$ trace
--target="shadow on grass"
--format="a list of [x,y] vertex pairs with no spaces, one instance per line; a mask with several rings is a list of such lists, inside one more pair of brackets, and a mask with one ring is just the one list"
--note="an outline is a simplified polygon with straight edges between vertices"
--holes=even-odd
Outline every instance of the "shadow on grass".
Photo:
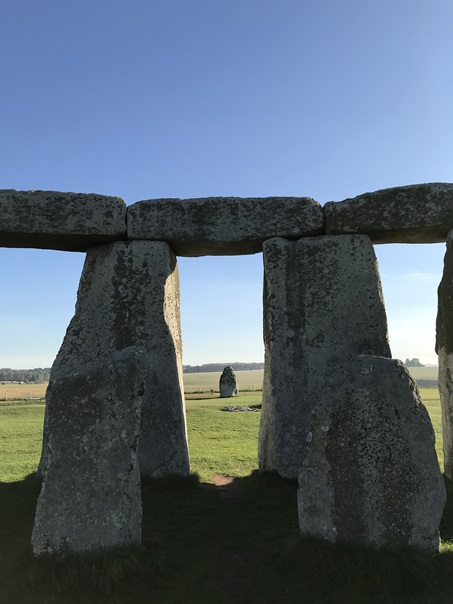
[[[144,481],[142,485],[143,507],[143,547],[108,551],[98,555],[74,556],[63,559],[47,556],[36,559],[28,554],[36,502],[40,485],[33,475],[18,483],[0,483],[0,602],[79,604],[98,602],[118,603],[203,604],[210,602],[217,604],[260,604],[400,602],[425,604],[453,602],[453,552],[428,557],[413,550],[380,552],[371,549],[334,546],[318,540],[300,538],[298,527],[296,497],[297,483],[274,475],[255,472],[247,477],[234,479],[227,487],[201,483],[195,475],[185,479],[176,478]],[[442,537],[449,540],[453,533],[453,483],[447,481],[448,501],[442,522]]]

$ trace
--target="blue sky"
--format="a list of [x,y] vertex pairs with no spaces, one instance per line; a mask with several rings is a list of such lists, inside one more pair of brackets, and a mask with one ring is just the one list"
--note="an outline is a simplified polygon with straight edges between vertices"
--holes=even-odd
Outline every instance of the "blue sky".
[[[122,196],[127,203],[157,197],[252,196],[289,195],[310,196],[324,204],[382,188],[424,182],[453,182],[453,5],[450,0],[195,0],[17,0],[0,4],[0,188],[41,189],[98,193]],[[229,258],[180,259],[184,363],[191,364],[215,361],[258,361],[262,359],[262,257],[256,256]],[[1,249],[0,328],[0,365],[17,368],[51,365],[72,314],[84,255],[49,251]],[[426,362],[437,362],[433,351],[437,288],[442,270],[444,245],[410,246],[377,246],[389,322],[392,351],[395,357],[417,356]]]

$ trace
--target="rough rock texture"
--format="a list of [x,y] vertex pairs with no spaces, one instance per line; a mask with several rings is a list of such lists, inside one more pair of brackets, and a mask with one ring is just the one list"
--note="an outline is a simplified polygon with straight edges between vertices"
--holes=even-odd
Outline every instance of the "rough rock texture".
[[145,387],[146,370],[141,353],[132,348],[112,356],[108,364],[95,365],[86,370],[54,378],[49,385],[47,423],[48,437],[45,476],[37,506],[32,539],[33,554],[82,552],[140,543],[142,514],[140,477],[137,458],[137,449],[140,427],[141,398]]
[[309,198],[282,197],[256,198],[213,197],[201,199],[161,199],[141,201],[129,206],[127,211],[128,239],[147,239],[168,241],[177,255],[186,256],[251,254],[261,252],[263,240],[277,236],[295,239],[307,235],[314,235],[322,232],[324,219],[321,207],[317,202]]
[[121,198],[94,194],[66,193],[51,191],[30,191],[0,190],[0,247],[51,249],[73,251],[85,251],[95,245],[111,241],[126,239],[126,204]]
[[386,189],[364,194],[341,202],[328,202],[323,207],[327,234],[359,233],[368,234],[373,243],[429,243],[445,241],[449,232],[453,227],[453,184],[445,183],[430,183]]
[[390,548],[412,546],[431,553],[439,550],[439,525],[446,498],[445,489],[434,446],[434,434],[428,414],[419,396],[416,385],[400,361],[379,357],[361,356],[331,376],[328,385],[314,410],[307,439],[307,453],[299,477],[298,502],[300,533],[326,539],[330,541]]
[[438,289],[438,312],[436,326],[436,350],[439,360],[439,370],[438,381],[441,401],[444,463],[444,470],[449,479],[453,479],[453,230],[448,235],[446,254],[444,260],[444,269],[442,279]]
[[223,371],[220,378],[219,383],[220,397],[233,397],[238,395],[238,389],[236,376],[231,366],[226,366]]
[[[92,365],[100,366],[109,365],[117,353],[131,349],[143,352],[147,375],[143,395],[139,457],[140,470],[143,476],[156,477],[174,474],[186,475],[190,472],[186,434],[184,400],[182,383],[181,344],[178,273],[175,258],[168,245],[163,242],[136,241],[115,243],[96,247],[88,252],[79,288],[75,315],[68,328],[64,341],[51,370],[50,383],[61,378],[88,371]],[[42,458],[39,471],[42,475],[46,455],[49,412],[46,416]],[[66,405],[66,399],[58,394],[58,399],[49,409]],[[134,378],[132,373],[130,377],[133,384]],[[51,390],[49,396],[54,396]]]
[[262,411],[258,447],[259,467],[261,471],[276,471],[285,478],[297,478],[303,460],[312,408],[323,394],[330,375],[359,354],[373,354],[390,357],[387,333],[387,324],[377,263],[371,243],[367,236],[344,235],[307,238],[292,242],[277,237],[264,243],[264,326],[265,360]]

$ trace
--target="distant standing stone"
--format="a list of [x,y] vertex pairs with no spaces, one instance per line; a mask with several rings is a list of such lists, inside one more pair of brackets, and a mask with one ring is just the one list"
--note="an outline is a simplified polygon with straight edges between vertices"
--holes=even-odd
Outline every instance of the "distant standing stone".
[[220,397],[230,397],[237,396],[238,394],[237,380],[234,372],[231,366],[226,366],[224,369],[219,381]]

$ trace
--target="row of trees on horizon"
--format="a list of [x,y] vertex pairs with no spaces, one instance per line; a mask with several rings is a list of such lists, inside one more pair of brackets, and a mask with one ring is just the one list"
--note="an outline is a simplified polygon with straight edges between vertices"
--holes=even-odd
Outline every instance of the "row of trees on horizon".
[[226,366],[230,366],[236,371],[244,371],[257,370],[264,369],[264,362],[258,363],[232,362],[225,363],[211,363],[193,366],[189,365],[183,365],[183,373],[199,373],[218,372],[222,372]]
[[[18,369],[4,368],[0,368],[0,382],[13,382],[36,383],[49,382],[50,368]],[[230,365],[236,371],[257,370],[264,369],[264,363],[253,363],[236,362],[232,363],[211,363],[193,366],[184,364],[183,369],[184,373],[197,373],[222,372],[225,366]]]
[[51,368],[18,369],[4,368],[0,368],[0,382],[13,382],[36,383],[48,382]]

